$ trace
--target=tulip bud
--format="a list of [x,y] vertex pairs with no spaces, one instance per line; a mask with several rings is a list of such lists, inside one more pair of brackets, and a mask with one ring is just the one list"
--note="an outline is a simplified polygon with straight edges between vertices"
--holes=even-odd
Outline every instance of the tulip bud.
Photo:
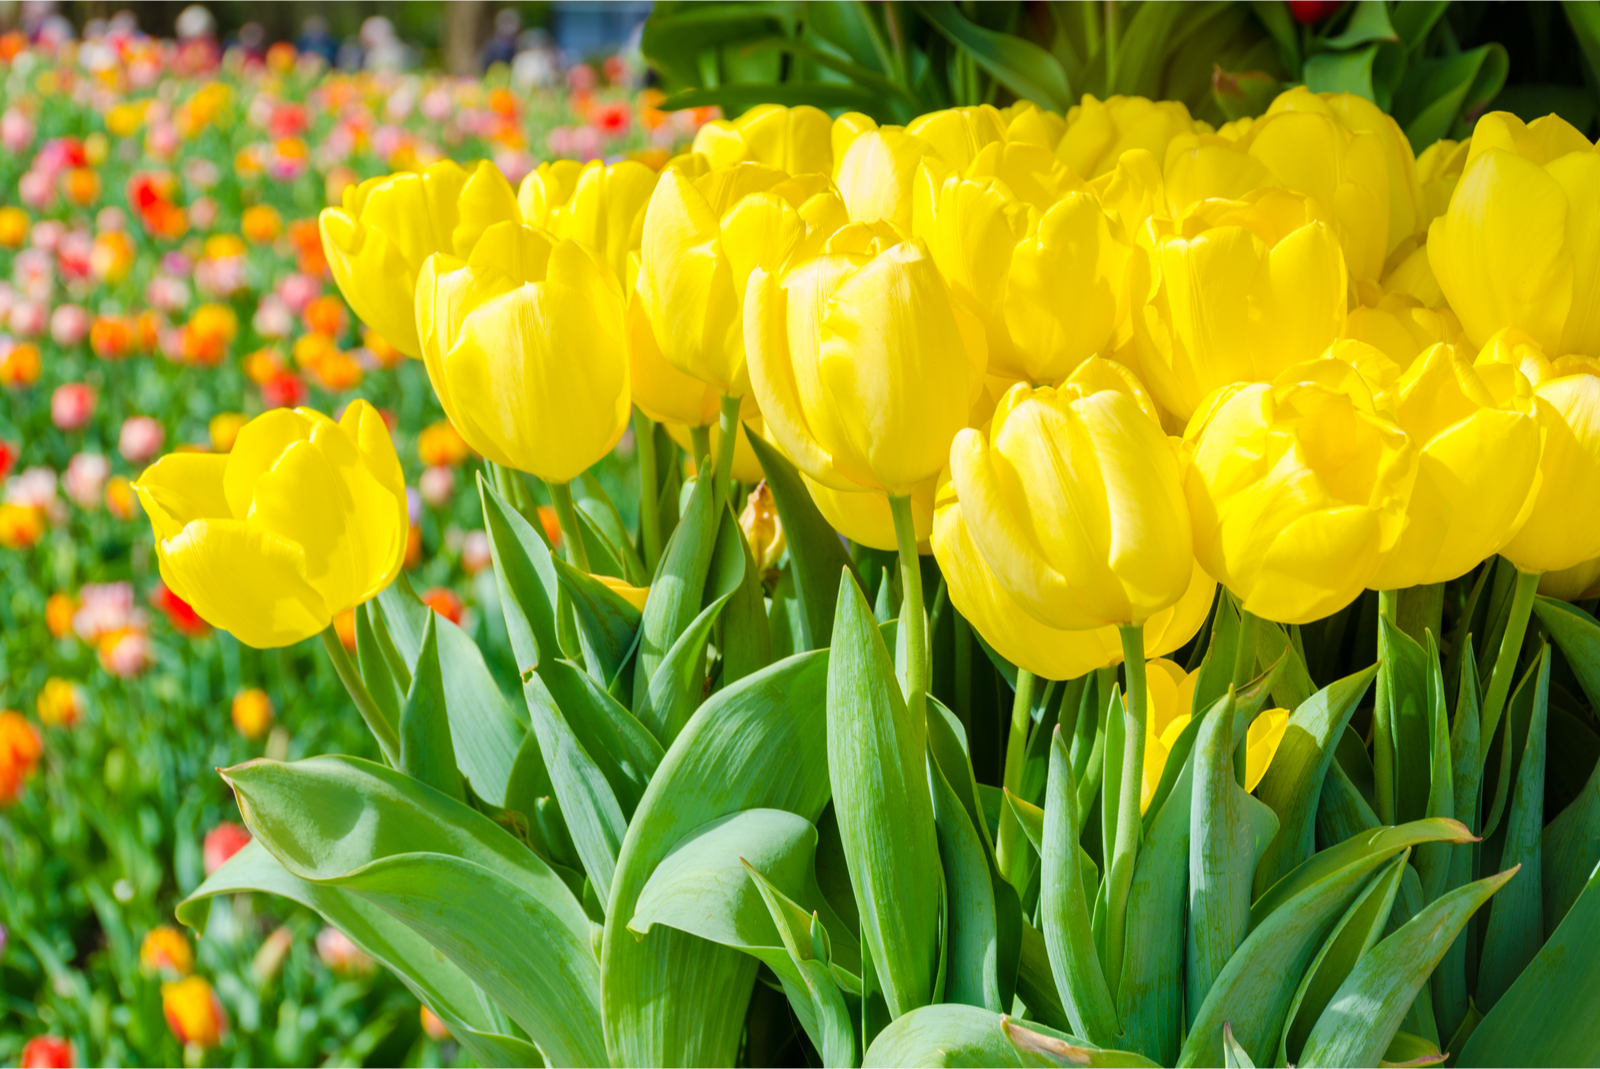
[[626,428],[630,414],[629,373],[622,294],[615,278],[591,250],[573,240],[558,240],[542,230],[513,222],[491,226],[465,261],[441,253],[424,263],[416,291],[417,327],[429,376],[445,413],[467,444],[486,459],[557,482],[571,481],[611,450]]
[[1459,349],[1437,344],[1419,356],[1399,384],[1395,419],[1419,452],[1417,477],[1407,508],[1408,525],[1369,583],[1376,589],[1397,589],[1455,579],[1489,557],[1518,530],[1533,505],[1542,439],[1531,387],[1519,372],[1503,365],[1486,365],[1480,373]]
[[140,947],[140,964],[149,972],[174,974],[179,977],[186,976],[191,972],[194,963],[193,952],[187,937],[180,931],[170,926],[163,925],[151,929],[146,935]]
[[252,840],[250,833],[242,826],[233,822],[225,821],[219,823],[205,834],[202,846],[203,863],[207,876],[212,875],[219,869],[235,854],[249,844]]
[[776,570],[786,548],[785,533],[768,485],[763,479],[748,496],[745,508],[740,517],[740,524],[760,573]]
[[813,174],[831,174],[833,167],[832,120],[824,111],[805,105],[792,108],[771,104],[753,107],[735,120],[714,120],[701,126],[695,136],[692,151],[705,156],[713,168],[724,167],[743,162],[756,162],[792,175]]
[[546,230],[559,239],[574,239],[598,253],[621,283],[629,279],[629,256],[641,247],[645,212],[658,179],[657,172],[636,161],[627,160],[608,165],[595,160],[584,165],[568,159],[542,164],[524,179],[517,195],[523,222]]
[[1549,354],[1600,356],[1600,261],[1594,253],[1594,234],[1600,223],[1600,149],[1559,116],[1550,115],[1527,124],[1507,112],[1484,115],[1475,126],[1468,161],[1445,214],[1431,224],[1427,246],[1429,260],[1443,292],[1474,345],[1484,345],[1495,332],[1508,327],[1524,331]]
[[51,398],[51,418],[55,426],[62,431],[70,432],[82,429],[92,416],[96,408],[97,396],[92,386],[82,383],[68,383],[56,388]]
[[1400,537],[1417,466],[1416,451],[1404,431],[1376,411],[1368,384],[1352,366],[1331,357],[1287,370],[1274,384],[1256,383],[1219,390],[1191,420],[1184,439],[1193,456],[1184,481],[1194,527],[1195,552],[1203,567],[1242,599],[1244,610],[1280,623],[1307,623],[1339,610],[1357,597]]
[[248,739],[253,741],[262,738],[272,726],[274,715],[273,703],[268,695],[259,688],[248,688],[237,693],[232,701],[231,717],[236,729]]
[[322,961],[336,974],[345,976],[370,974],[375,968],[375,961],[342,932],[332,927],[324,927],[318,933],[315,939],[316,950]]
[[1125,152],[1137,149],[1148,151],[1157,161],[1164,160],[1168,144],[1178,136],[1195,132],[1197,126],[1183,103],[1175,101],[1153,101],[1140,97],[1113,95],[1103,102],[1086,93],[1081,103],[1068,110],[1065,130],[1056,147],[1056,155],[1084,180],[1097,178],[1113,170]]
[[309,409],[276,409],[254,419],[241,430],[229,455],[173,453],[146,470],[134,486],[153,527],[163,580],[206,621],[261,649],[291,644],[325,629],[335,614],[375,596],[399,573],[406,544],[407,502],[399,464],[384,421],[368,403],[358,400],[348,406],[339,424]]
[[23,1069],[72,1069],[77,1065],[75,1046],[68,1040],[54,1036],[45,1035],[32,1038],[23,1047],[20,1057],[19,1066]]
[[58,677],[49,677],[36,698],[36,709],[40,723],[49,726],[72,727],[80,720],[84,707],[84,700],[81,687],[77,684]]
[[771,437],[808,476],[837,490],[875,490],[902,496],[943,469],[954,434],[964,426],[981,386],[986,357],[980,325],[952,300],[948,288],[921,242],[904,242],[878,251],[884,238],[863,226],[850,226],[832,235],[825,253],[772,274],[759,267],[751,277],[746,328],[752,383]]
[[162,987],[162,1001],[163,1013],[174,1036],[185,1045],[192,1044],[203,1049],[217,1046],[229,1028],[225,1010],[208,981],[196,975],[182,980],[164,983]]
[[486,229],[497,222],[521,220],[514,193],[502,173],[489,161],[481,161],[471,173],[446,159],[419,173],[402,173],[374,179],[345,189],[343,207],[324,209],[319,218],[323,249],[335,281],[357,315],[410,357],[422,356],[413,299],[422,265],[434,253],[447,253],[465,259]]
[[56,307],[50,318],[50,332],[52,340],[58,345],[66,347],[78,345],[87,337],[90,327],[90,320],[87,312],[80,306],[73,304],[63,304]]

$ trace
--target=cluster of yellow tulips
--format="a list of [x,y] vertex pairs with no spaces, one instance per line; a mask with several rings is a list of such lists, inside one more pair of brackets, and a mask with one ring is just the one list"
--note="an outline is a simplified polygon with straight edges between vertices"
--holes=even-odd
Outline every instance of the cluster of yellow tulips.
[[[1200,628],[1220,581],[1250,614],[1291,625],[1331,615],[1362,593],[1447,581],[1501,552],[1525,575],[1517,594],[1585,595],[1600,574],[1600,149],[1562,119],[1484,115],[1469,142],[1440,142],[1416,157],[1396,123],[1365,99],[1293,89],[1262,115],[1213,130],[1175,103],[1087,97],[1064,118],[1027,103],[942,110],[900,128],[802,107],[765,106],[702,128],[693,149],[657,173],[637,162],[544,163],[515,190],[490,163],[469,171],[448,162],[354,186],[320,221],[329,263],[356,313],[426,368],[443,407],[467,443],[489,461],[543,478],[570,530],[568,483],[617,445],[634,406],[714,462],[717,482],[757,478],[754,454],[729,440],[740,426],[779,448],[803,474],[821,512],[849,539],[909,556],[931,545],[954,605],[1006,659],[1054,680],[1175,650]],[[140,480],[167,583],[211,621],[263,646],[298,640],[389,581],[404,549],[403,491],[376,418],[358,403],[339,424],[281,412],[245,429],[229,457],[170,457]],[[908,614],[912,705],[928,679],[920,611]],[[915,568],[905,570],[908,604],[921,604]]]

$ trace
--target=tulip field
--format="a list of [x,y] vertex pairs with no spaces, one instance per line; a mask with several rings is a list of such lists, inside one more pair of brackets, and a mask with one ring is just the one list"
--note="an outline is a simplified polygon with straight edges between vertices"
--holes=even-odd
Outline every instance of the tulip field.
[[[1592,111],[1521,116],[1451,89],[1465,61],[1440,4],[1252,4],[1304,78],[1217,72],[1206,105],[1121,92],[1062,94],[1140,56],[1162,5],[1082,5],[1101,58],[1080,65],[1064,22],[1051,52],[942,4],[796,6],[798,35],[732,47],[771,11],[662,3],[643,32],[662,90],[624,58],[570,68],[560,91],[428,74],[339,73],[281,43],[258,57],[119,32],[74,45],[0,41],[0,924],[0,1064],[1320,1066],[1600,1064],[1600,161]],[[775,53],[835,80],[750,81]]]

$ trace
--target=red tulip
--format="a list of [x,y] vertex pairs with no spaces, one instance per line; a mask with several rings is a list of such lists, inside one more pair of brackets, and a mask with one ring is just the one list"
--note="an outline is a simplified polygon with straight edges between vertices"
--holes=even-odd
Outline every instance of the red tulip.
[[1342,5],[1342,0],[1286,0],[1291,14],[1297,22],[1303,25],[1311,25],[1321,22],[1335,13]]

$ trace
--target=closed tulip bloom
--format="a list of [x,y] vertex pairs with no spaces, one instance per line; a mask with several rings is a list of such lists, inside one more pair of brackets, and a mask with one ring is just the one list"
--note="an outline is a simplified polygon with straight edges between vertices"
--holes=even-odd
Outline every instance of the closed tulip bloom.
[[1467,345],[1458,319],[1449,308],[1430,308],[1414,297],[1401,293],[1391,293],[1382,297],[1376,305],[1355,307],[1348,312],[1344,336],[1372,345],[1403,367],[1408,367],[1417,356],[1436,344]]
[[582,244],[521,223],[501,223],[487,230],[466,261],[443,253],[429,259],[419,277],[416,298],[417,327],[429,376],[445,412],[472,450],[492,461],[559,483],[570,481],[608,453],[622,435],[630,416],[629,359],[621,286],[597,255]]
[[836,160],[834,180],[848,211],[850,221],[865,223],[887,221],[904,235],[912,232],[915,185],[919,169],[925,159],[939,159],[935,146],[899,127],[885,127],[867,131],[851,141],[841,157]]
[[[1600,555],[1600,359],[1568,356],[1553,361],[1546,376],[1534,385],[1534,395],[1545,434],[1543,451],[1540,458],[1538,488],[1525,523],[1499,551],[1523,572],[1556,572],[1573,568]],[[1487,363],[1480,354],[1479,365]]]
[[1407,508],[1408,522],[1397,544],[1387,555],[1369,584],[1376,589],[1397,589],[1455,579],[1490,556],[1519,529],[1534,501],[1542,438],[1529,383],[1517,370],[1502,365],[1476,370],[1464,352],[1448,345],[1435,345],[1420,356],[1400,381],[1395,417],[1418,451],[1417,477]]
[[905,132],[925,142],[941,160],[957,173],[964,172],[979,154],[989,147],[1006,139],[1008,123],[1000,111],[990,104],[946,109],[921,116],[906,125]]
[[743,162],[756,162],[792,175],[813,174],[831,174],[833,168],[832,119],[820,109],[805,105],[794,107],[767,104],[756,106],[734,120],[715,120],[700,127],[693,142],[693,152],[706,156],[712,167],[724,167]]
[[628,294],[625,325],[630,359],[630,390],[633,403],[649,418],[658,422],[694,427],[715,424],[718,418],[719,396],[715,388],[669,364],[662,354],[642,301],[635,290]]
[[[852,542],[880,550],[893,551],[898,548],[893,518],[888,500],[883,494],[864,491],[838,491],[818,482],[802,473],[802,477],[820,513],[836,531]],[[927,553],[933,524],[935,488],[938,480],[935,476],[912,488],[909,495],[915,535],[921,552]]]
[[745,322],[752,385],[766,422],[768,435],[807,476],[837,490],[875,490],[904,496],[944,468],[954,434],[964,426],[981,387],[985,356],[981,327],[952,300],[947,286],[921,242],[909,241],[882,247],[889,238],[858,225],[835,233],[825,254],[799,262],[776,274],[757,267],[750,280]]
[[414,293],[419,272],[429,256],[442,252],[465,258],[481,234],[493,223],[520,219],[515,194],[501,172],[491,163],[483,160],[471,172],[446,159],[419,173],[403,173],[372,179],[345,189],[342,207],[325,209],[319,217],[323,248],[335,281],[358,317],[406,355],[419,359],[423,352],[414,317]]
[[1269,382],[1286,367],[1317,358],[1344,328],[1347,299],[1346,273],[1338,242],[1302,197],[1279,191],[1265,191],[1242,202],[1210,201],[1185,217],[1178,232],[1158,239],[1150,252],[1152,296],[1133,311],[1140,372],[1159,404],[1180,419],[1187,419],[1212,390],[1237,382]]
[[1205,569],[1242,599],[1244,610],[1281,623],[1305,624],[1339,610],[1357,597],[1400,537],[1417,465],[1416,452],[1405,432],[1374,409],[1369,387],[1351,365],[1329,358],[1289,370],[1274,384],[1257,383],[1221,390],[1190,422],[1185,439],[1193,454],[1184,482],[1194,527],[1194,551]]
[[[1159,785],[1172,749],[1191,722],[1196,711],[1191,707],[1200,669],[1187,673],[1173,661],[1162,659],[1147,662],[1147,724],[1141,792],[1141,813],[1146,812]],[[1262,711],[1250,724],[1246,738],[1246,762],[1244,790],[1253,791],[1264,776],[1285,735],[1290,715],[1289,710],[1275,708]]]
[[769,271],[777,270],[807,236],[808,220],[820,211],[830,227],[844,221],[825,177],[791,178],[781,171],[758,163],[744,163],[695,175],[685,168],[668,167],[654,190],[644,221],[637,289],[666,363],[731,397],[742,397],[749,389],[743,323],[745,290],[752,270],[759,264]]
[[916,227],[952,288],[982,320],[989,354],[988,374],[1033,383],[1059,382],[1090,356],[1109,354],[1126,319],[1128,279],[1133,250],[1112,234],[1111,221],[1088,192],[1069,193],[1040,215],[1009,196],[1006,187],[994,180],[968,180],[952,175],[943,182],[926,213],[919,210]]
[[1163,432],[1149,399],[1105,360],[1091,360],[1059,389],[1018,384],[1001,399],[988,433],[973,428],[960,433],[951,447],[951,472],[974,542],[1006,591],[1040,622],[1064,631],[1141,623],[1176,603],[1190,584],[1194,555],[1176,448]]
[[1600,150],[1567,122],[1552,114],[1527,125],[1511,114],[1497,111],[1481,118],[1474,131],[1468,161],[1445,214],[1431,224],[1427,248],[1434,274],[1472,343],[1480,346],[1503,327],[1526,331],[1548,354],[1600,356],[1600,260],[1594,233],[1600,226]]
[[308,409],[277,409],[261,415],[242,428],[229,455],[175,452],[148,468],[133,486],[152,524],[162,582],[209,623],[260,649],[289,645],[324,630],[335,615],[376,595],[392,581],[404,561],[408,524],[405,485],[389,433],[379,413],[363,400],[352,401],[338,423]]
[[[946,478],[938,489],[931,541],[952,605],[998,653],[1012,663],[1045,679],[1067,680],[1122,661],[1123,649],[1118,628],[1110,626],[1086,630],[1059,630],[1040,622],[1010,595],[983,558],[975,544],[953,482]],[[1147,619],[1143,631],[1146,657],[1159,657],[1186,644],[1203,625],[1215,595],[1216,584],[1196,563],[1192,566],[1189,584],[1177,603]]]
[[1545,572],[1540,577],[1537,590],[1540,595],[1568,601],[1584,600],[1600,595],[1600,556],[1566,569]]
[[1175,137],[1210,129],[1205,123],[1195,123],[1183,103],[1175,101],[1154,101],[1140,97],[1116,95],[1102,101],[1086,93],[1080,104],[1070,109],[1066,117],[1066,129],[1056,147],[1056,155],[1084,180],[1096,178],[1114,169],[1125,152],[1135,149],[1148,150],[1158,163],[1164,160],[1167,148]]
[[658,178],[657,172],[636,161],[627,160],[608,165],[596,160],[582,165],[570,159],[543,163],[523,180],[516,197],[523,222],[545,229],[558,239],[573,239],[598,252],[620,282],[630,278],[629,257],[641,247],[645,211]]

